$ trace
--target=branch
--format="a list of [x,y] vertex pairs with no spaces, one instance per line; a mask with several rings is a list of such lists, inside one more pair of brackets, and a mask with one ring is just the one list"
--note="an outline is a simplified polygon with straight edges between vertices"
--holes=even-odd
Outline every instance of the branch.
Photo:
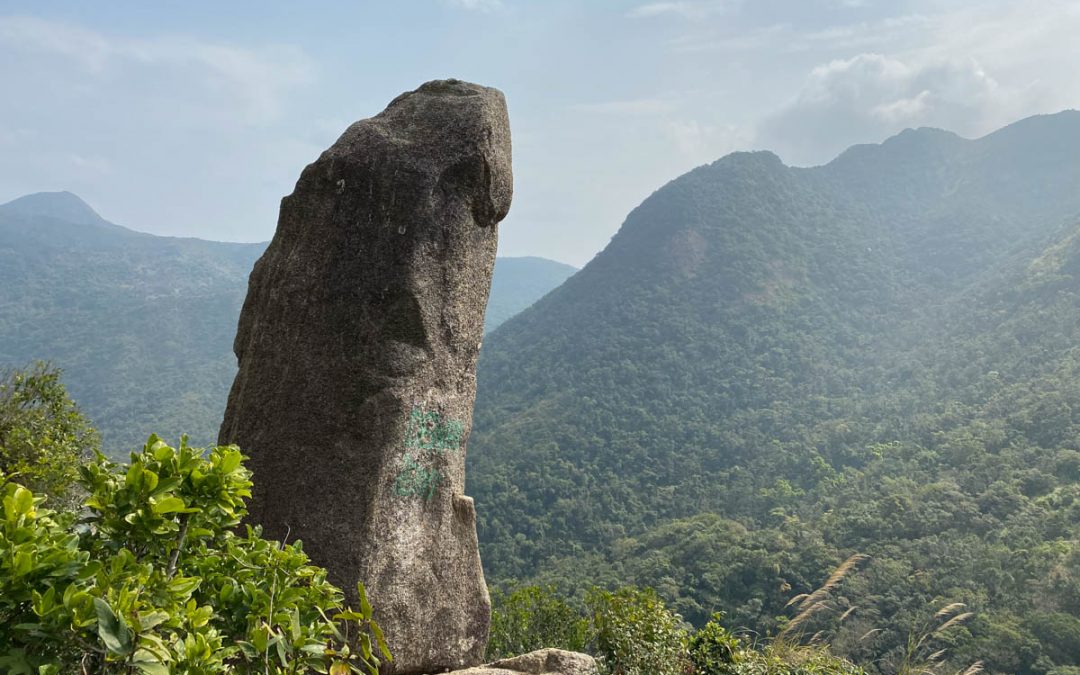
[[177,544],[172,554],[167,571],[167,578],[171,578],[174,574],[176,570],[179,555],[181,551],[188,529],[190,521],[190,514],[183,514],[183,520],[179,534]]

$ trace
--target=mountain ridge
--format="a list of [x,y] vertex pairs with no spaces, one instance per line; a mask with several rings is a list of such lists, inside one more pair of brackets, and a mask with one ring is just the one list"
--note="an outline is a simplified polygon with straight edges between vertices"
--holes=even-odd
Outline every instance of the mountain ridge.
[[[236,368],[231,347],[250,269],[267,244],[250,244],[154,235],[111,224],[71,192],[32,194],[0,206],[0,367],[19,367],[34,359],[44,359],[63,369],[69,390],[102,433],[106,450],[117,456],[140,445],[151,431],[172,439],[186,432],[195,444],[211,444],[216,437],[226,396]],[[491,293],[489,323],[493,326],[531,303],[575,269],[539,258],[501,260]]]
[[[1074,354],[1063,345],[1080,340],[1078,280],[1067,275],[1080,223],[1080,114],[1035,119],[974,141],[935,132],[911,132],[819,168],[788,168],[772,153],[735,153],[668,182],[633,209],[607,247],[563,285],[492,333],[481,355],[469,470],[470,492],[478,504],[482,558],[494,583],[526,578],[578,591],[592,583],[636,583],[658,587],[695,624],[722,608],[731,626],[774,632],[790,592],[808,592],[851,552],[863,551],[880,560],[861,586],[863,610],[888,619],[877,645],[860,645],[854,633],[843,632],[841,652],[873,664],[902,646],[904,627],[933,596],[963,601],[989,616],[960,652],[1003,672],[1036,672],[1033,660],[1007,665],[1002,631],[1010,624],[1049,655],[1063,645],[1022,622],[1036,607],[1073,608],[1040,582],[1047,570],[1080,562],[1075,523],[1067,526],[1041,499],[1079,489],[1075,481],[1055,468],[1078,450],[1080,392],[1068,382]],[[1025,571],[1009,568],[1017,579],[1013,594],[994,599],[973,562],[996,554],[1018,557],[1030,541],[1033,536],[1050,551]],[[695,554],[680,543],[686,532],[703,529],[730,548]],[[926,589],[897,571],[928,563],[945,572]],[[1033,264],[1055,283],[1025,294],[1013,291]],[[951,539],[964,548],[952,560],[935,550]],[[1044,428],[1032,421],[1043,410],[1060,410]]]
[[100,224],[106,222],[97,212],[78,196],[68,191],[58,191],[56,192],[39,192],[25,195],[0,205],[1,209],[27,216],[42,216],[77,224]]

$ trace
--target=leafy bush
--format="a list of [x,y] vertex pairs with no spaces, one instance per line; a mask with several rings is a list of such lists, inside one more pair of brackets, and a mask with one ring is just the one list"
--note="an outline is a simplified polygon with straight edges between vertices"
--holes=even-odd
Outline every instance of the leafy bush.
[[498,591],[492,591],[492,609],[490,637],[487,650],[488,659],[494,660],[545,648],[558,648],[570,651],[583,651],[588,641],[589,631],[589,621],[579,611],[557,596],[553,587],[526,586],[514,590],[508,594]]
[[693,675],[863,675],[863,670],[847,661],[831,654],[825,645],[800,645],[781,640],[774,640],[760,647],[745,642],[722,626],[720,614],[714,614],[713,619],[691,637],[689,643],[689,655]]
[[174,449],[152,435],[141,453],[132,453],[130,466],[115,464],[100,455],[80,469],[79,482],[87,492],[83,517],[42,508],[45,499],[2,474],[3,518],[0,524],[0,668],[6,673],[142,673],[156,675],[221,672],[254,673],[377,673],[380,660],[373,652],[373,643],[388,660],[390,656],[360,586],[361,611],[341,611],[342,593],[327,581],[324,569],[310,565],[300,543],[281,545],[261,539],[257,528],[234,533],[244,514],[251,483],[236,446],[212,448],[207,454],[182,442]]
[[67,500],[67,491],[75,480],[79,463],[98,449],[99,442],[97,434],[69,397],[60,379],[60,371],[40,361],[27,368],[9,371],[0,380],[0,472],[15,476],[26,488],[52,496],[54,504],[64,505]]
[[666,608],[662,599],[651,589],[639,589],[627,587],[613,592],[595,589],[589,593],[586,600],[592,619],[594,648],[603,670],[612,675],[678,675],[684,672],[687,662],[687,632],[680,617]]
[[507,594],[493,591],[492,638],[487,656],[494,659],[549,646],[589,652],[598,658],[601,671],[608,675],[865,675],[862,669],[832,654],[825,644],[804,645],[781,639],[755,645],[728,630],[721,623],[722,615],[716,612],[701,630],[689,632],[680,616],[666,608],[662,599],[651,589],[624,587],[612,592],[593,588],[586,597],[587,617],[556,594],[553,587],[526,586]]
[[721,625],[721,614],[714,614],[711,620],[691,637],[688,644],[689,658],[693,668],[694,675],[723,675],[733,672],[737,656],[740,654],[741,646],[738,638]]

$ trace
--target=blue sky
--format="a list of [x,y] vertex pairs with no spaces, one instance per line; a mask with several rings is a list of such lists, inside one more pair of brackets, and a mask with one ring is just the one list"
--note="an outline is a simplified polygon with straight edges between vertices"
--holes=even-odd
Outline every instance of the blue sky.
[[734,150],[772,149],[791,165],[822,164],[851,143],[879,141],[909,126],[938,126],[976,137],[1024,116],[1080,106],[1080,0],[889,0],[692,0],[663,2],[538,0],[399,0],[395,2],[24,2],[1,0],[0,19],[0,201],[41,190],[73,190],[114,223],[155,233],[247,242],[271,238],[280,197],[290,192],[298,174],[354,120],[378,113],[396,95],[433,78],[458,77],[501,88],[508,97],[514,139],[516,199],[501,229],[501,255],[539,255],[581,265],[605,245],[630,210],[667,180]]

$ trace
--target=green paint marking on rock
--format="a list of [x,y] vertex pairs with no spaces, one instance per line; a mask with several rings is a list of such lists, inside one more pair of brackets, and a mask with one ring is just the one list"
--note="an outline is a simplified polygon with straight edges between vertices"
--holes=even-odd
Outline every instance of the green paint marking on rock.
[[407,424],[405,442],[406,449],[425,451],[432,451],[439,454],[460,450],[464,428],[462,422],[455,420],[444,421],[441,415],[434,411],[426,411],[419,407],[414,407],[410,413]]
[[434,496],[443,477],[438,469],[423,467],[410,454],[406,453],[402,470],[395,479],[394,490],[398,496],[407,497],[418,496],[426,500],[430,500]]
[[434,460],[448,452],[460,451],[465,427],[460,420],[445,420],[438,412],[426,410],[419,406],[414,406],[406,420],[405,445],[402,468],[395,479],[394,486],[395,494],[402,497],[420,497],[426,500],[433,498],[444,477],[439,469],[431,465]]

